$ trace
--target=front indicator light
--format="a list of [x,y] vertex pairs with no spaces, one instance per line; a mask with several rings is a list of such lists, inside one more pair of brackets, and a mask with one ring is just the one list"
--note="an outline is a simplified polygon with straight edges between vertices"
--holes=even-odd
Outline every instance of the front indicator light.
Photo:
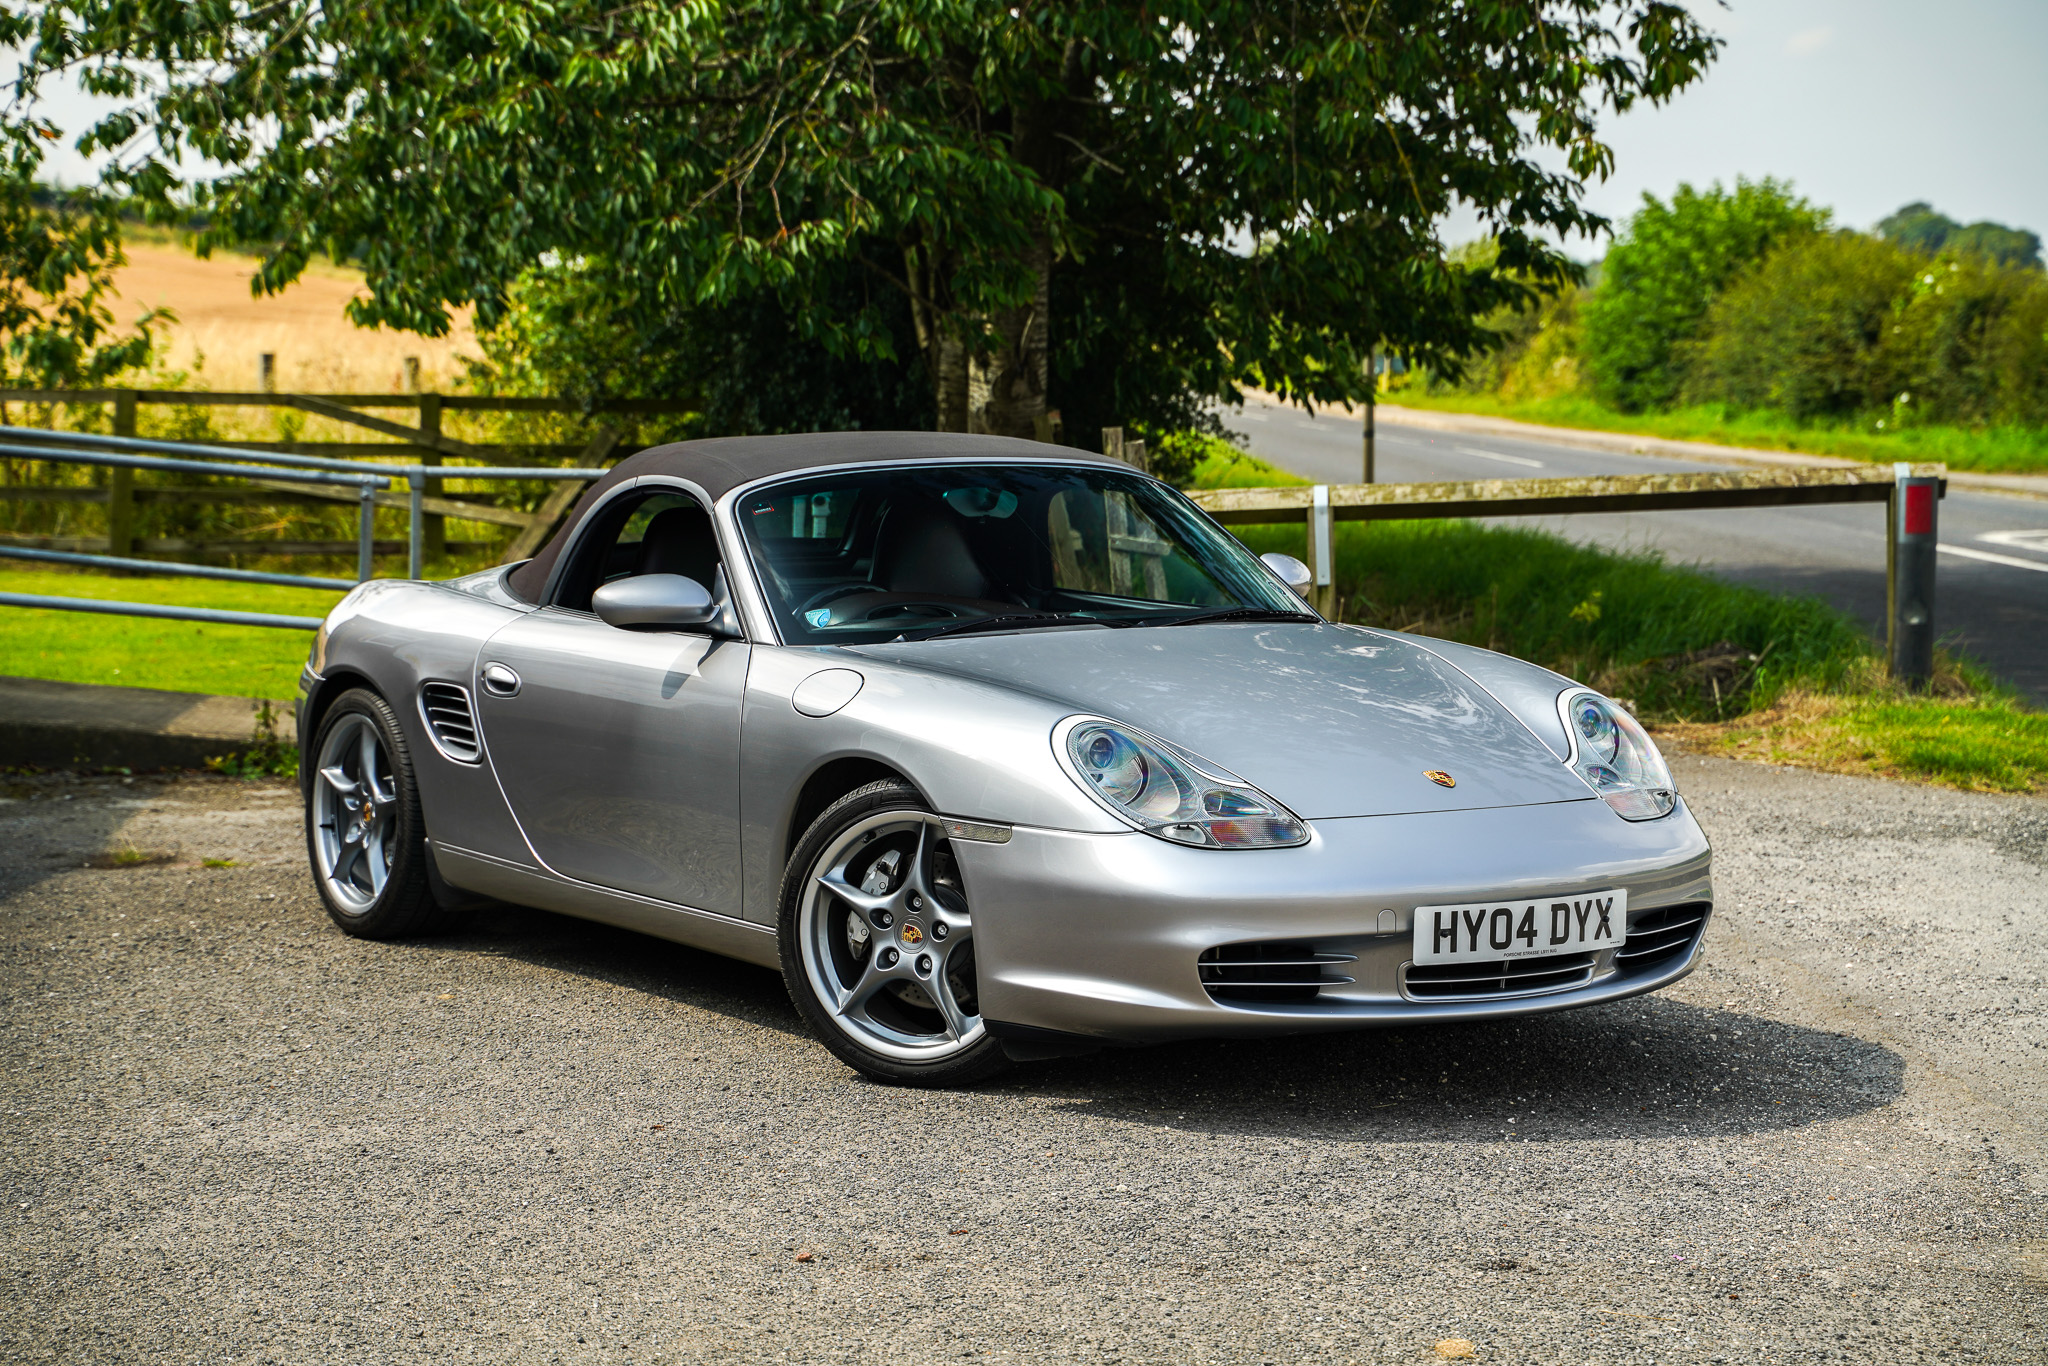
[[1144,832],[1177,844],[1210,848],[1274,848],[1305,844],[1310,836],[1304,823],[1272,798],[1220,768],[1162,740],[1105,719],[1072,718],[1055,729],[1054,746],[1074,780],[1103,807]]

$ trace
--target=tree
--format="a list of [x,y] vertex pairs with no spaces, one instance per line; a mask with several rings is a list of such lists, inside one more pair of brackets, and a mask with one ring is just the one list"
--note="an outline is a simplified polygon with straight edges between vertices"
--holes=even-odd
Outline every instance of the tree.
[[1802,237],[1784,244],[1712,301],[1698,339],[1683,344],[1680,358],[1688,370],[1685,395],[1690,400],[1779,410],[1797,419],[1858,414],[1889,401],[1882,350],[1900,298],[1922,258],[1859,232],[1840,231]]
[[1685,370],[1678,350],[1697,335],[1714,297],[1741,272],[1755,266],[1779,241],[1824,230],[1830,214],[1793,195],[1788,184],[1768,178],[1755,182],[1740,179],[1731,193],[1716,183],[1703,193],[1681,183],[1668,206],[1649,193],[1605,258],[1599,289],[1588,299],[1584,310],[1585,353],[1595,394],[1625,410],[1639,410],[1666,405],[1678,397]]
[[[45,149],[61,132],[17,98],[0,111],[0,385],[38,388],[89,386],[149,361],[152,327],[168,316],[158,309],[143,313],[132,331],[120,333],[108,303],[114,269],[125,262],[120,250],[118,213],[113,199],[90,190],[58,191],[38,181]],[[25,33],[18,16],[0,12],[0,42],[19,42]]]
[[1876,225],[1878,236],[1901,247],[1930,255],[1946,252],[1979,256],[1999,265],[2042,268],[2041,239],[2034,233],[1986,221],[1965,226],[1936,211],[1925,201],[1906,205]]
[[[668,398],[689,403],[694,410],[680,434],[702,436],[815,430],[914,429],[931,426],[931,389],[917,361],[861,360],[807,338],[774,292],[758,291],[728,303],[700,305],[672,315],[650,316],[634,306],[628,276],[603,261],[557,261],[537,267],[513,286],[500,325],[477,336],[483,355],[471,378],[484,391],[501,394]],[[852,265],[819,290],[826,307],[844,313],[875,305],[896,337],[909,337],[908,302]]]
[[[29,7],[40,37],[23,70],[28,87],[66,67],[126,105],[86,139],[117,158],[112,181],[163,206],[188,188],[212,215],[207,240],[267,243],[259,286],[281,288],[323,246],[360,257],[371,287],[355,318],[437,334],[451,304],[473,303],[486,327],[503,313],[510,289],[544,252],[612,263],[635,307],[657,320],[771,291],[804,333],[847,355],[888,358],[900,349],[883,306],[824,307],[849,263],[903,296],[941,426],[1029,434],[1046,409],[1059,353],[1083,385],[1165,373],[1180,391],[1230,395],[1247,379],[1308,402],[1362,398],[1362,356],[1380,344],[1448,369],[1483,341],[1473,318],[1572,277],[1553,239],[1606,226],[1582,201],[1585,181],[1612,167],[1595,125],[1606,112],[1666,98],[1702,74],[1718,43],[1669,0],[1339,0],[1316,6],[1249,0],[986,4],[962,0],[758,0],[743,7],[634,0],[392,0],[373,6],[174,0],[53,0]],[[1434,225],[1459,201],[1475,206],[1502,247],[1498,270],[1447,266]],[[217,181],[186,187],[178,165],[192,153],[228,168]],[[1540,148],[1562,151],[1566,171],[1540,165]]]

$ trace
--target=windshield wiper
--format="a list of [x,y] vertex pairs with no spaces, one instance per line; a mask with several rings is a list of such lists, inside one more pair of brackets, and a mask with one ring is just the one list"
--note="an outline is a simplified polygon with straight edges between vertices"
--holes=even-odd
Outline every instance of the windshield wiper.
[[953,623],[914,637],[903,635],[901,639],[928,640],[944,636],[994,629],[1078,624],[1099,625],[1104,623],[1070,613],[1018,613],[1002,614]]
[[1232,620],[1255,620],[1314,623],[1323,619],[1308,611],[1259,607],[1235,607],[1214,609],[1165,619],[1155,624],[1171,626]]

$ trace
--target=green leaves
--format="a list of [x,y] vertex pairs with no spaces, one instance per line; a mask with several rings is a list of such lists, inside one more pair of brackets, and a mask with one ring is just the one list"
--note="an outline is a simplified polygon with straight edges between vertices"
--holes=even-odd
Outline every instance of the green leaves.
[[[278,288],[326,243],[361,260],[371,288],[357,320],[439,334],[450,307],[474,303],[486,328],[504,316],[510,289],[546,253],[610,263],[621,302],[654,322],[763,295],[846,354],[885,354],[888,310],[872,301],[838,313],[849,268],[909,297],[921,350],[1055,347],[1054,380],[1137,421],[1254,378],[1311,402],[1362,397],[1361,357],[1380,344],[1449,370],[1485,340],[1472,318],[1571,278],[1555,239],[1605,226],[1582,202],[1582,181],[1612,163],[1596,129],[1605,112],[1668,95],[1700,76],[1717,46],[1681,6],[1649,0],[1337,0],[1317,7],[1228,0],[982,5],[963,0],[758,0],[745,6],[660,0],[392,0],[373,6],[219,0],[51,0],[14,21],[45,35],[30,74],[73,68],[133,101],[88,138],[119,157],[109,183],[172,211],[186,194],[210,216],[207,241],[266,244],[260,287]],[[1476,207],[1502,248],[1498,268],[1448,267],[1435,225],[1459,203]],[[1052,328],[1018,322],[1037,308],[1051,260]],[[225,174],[187,182],[186,156],[216,160]],[[1569,174],[1543,169],[1539,147],[1563,151]],[[992,362],[1029,375],[1042,354]]]
[[1829,213],[1795,196],[1788,185],[1768,178],[1755,182],[1739,179],[1731,192],[1716,184],[1702,192],[1682,183],[1668,206],[1649,194],[1605,259],[1600,289],[1585,306],[1586,348],[1597,396],[1628,411],[1667,405],[1677,397],[1684,378],[1683,345],[1696,337],[1715,295],[1739,274],[1754,267],[1775,244],[1823,230]]

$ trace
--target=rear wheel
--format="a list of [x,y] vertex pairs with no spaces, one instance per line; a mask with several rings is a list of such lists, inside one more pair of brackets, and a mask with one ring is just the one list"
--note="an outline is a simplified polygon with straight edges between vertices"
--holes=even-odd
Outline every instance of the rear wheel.
[[972,914],[945,827],[913,788],[896,780],[869,784],[839,800],[817,819],[799,843],[785,873],[779,927],[784,977],[794,1002],[829,1048],[847,1064],[880,1081],[932,1086],[966,1085],[1002,1071],[1008,1061],[980,1016]]
[[349,934],[374,939],[395,938],[432,931],[444,917],[432,891],[424,827],[409,751],[391,708],[381,696],[365,688],[345,692],[324,715],[312,752],[316,762],[307,784],[306,823],[308,849],[316,886],[332,919]]

